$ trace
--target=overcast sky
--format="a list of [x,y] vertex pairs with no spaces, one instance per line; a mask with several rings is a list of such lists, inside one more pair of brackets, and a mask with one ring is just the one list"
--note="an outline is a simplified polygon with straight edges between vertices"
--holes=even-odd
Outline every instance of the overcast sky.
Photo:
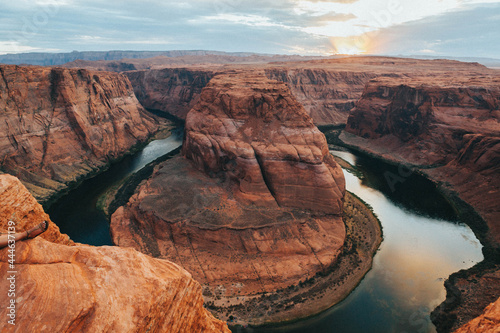
[[0,53],[36,52],[53,52],[123,50],[191,50],[195,49],[268,53],[329,55],[337,53],[360,54],[423,55],[468,56],[500,58],[500,0],[482,0],[230,0],[206,1],[116,0],[16,0],[2,2],[0,14]]

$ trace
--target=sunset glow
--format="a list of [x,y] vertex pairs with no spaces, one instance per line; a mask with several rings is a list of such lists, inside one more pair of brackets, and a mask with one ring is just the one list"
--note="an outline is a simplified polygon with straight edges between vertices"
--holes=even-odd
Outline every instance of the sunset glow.
[[[245,51],[282,54],[321,55],[332,54],[386,54],[479,56],[496,58],[499,53],[500,2],[495,0],[278,0],[270,2],[265,0],[243,1],[216,1],[196,0],[162,1],[154,0],[148,1],[148,6],[141,6],[138,2],[66,0],[38,0],[31,2],[25,0],[16,2],[5,2],[2,6],[0,25],[0,54],[26,52],[49,52],[94,51],[115,49],[120,50],[179,50],[202,49],[234,52]],[[457,26],[455,22],[464,22]]]
[[357,37],[353,38],[330,38],[330,42],[332,46],[331,54],[344,55],[357,55],[368,54],[368,47],[367,43],[368,39],[361,37]]

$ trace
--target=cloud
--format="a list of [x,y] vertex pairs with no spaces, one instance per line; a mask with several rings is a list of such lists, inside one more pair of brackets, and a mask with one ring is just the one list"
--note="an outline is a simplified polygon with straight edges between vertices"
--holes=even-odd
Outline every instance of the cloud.
[[451,12],[399,25],[381,30],[373,38],[367,37],[370,41],[369,52],[376,54],[426,54],[433,53],[437,55],[445,55],[476,56],[498,58],[500,54],[500,44],[494,41],[500,40],[500,30],[494,27],[500,27],[500,3],[462,8],[463,10]]
[[[202,49],[272,53],[311,53],[322,54],[341,49],[351,52],[361,52],[365,50],[381,53],[435,52],[439,54],[443,52],[489,54],[496,50],[499,12],[482,12],[483,18],[473,11],[484,7],[483,2],[494,2],[488,6],[497,7],[493,0],[420,0],[283,0],[214,0],[166,1],[154,0],[134,1],[128,0],[15,0],[2,4],[0,27],[0,52],[55,49],[66,51],[83,50],[133,49],[142,50]],[[473,42],[474,49],[460,43]],[[469,32],[463,26],[470,26]]]

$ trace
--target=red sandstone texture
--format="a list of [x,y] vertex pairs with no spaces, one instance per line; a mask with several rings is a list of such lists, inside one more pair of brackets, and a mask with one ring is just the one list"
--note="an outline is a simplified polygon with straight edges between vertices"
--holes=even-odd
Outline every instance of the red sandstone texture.
[[351,114],[345,131],[357,136],[345,135],[341,138],[349,143],[359,146],[385,158],[412,165],[420,169],[432,179],[457,193],[466,202],[476,209],[488,224],[490,242],[500,244],[500,208],[498,204],[500,194],[500,75],[492,75],[487,77],[472,79],[457,76],[452,84],[436,82],[429,83],[426,78],[409,80],[377,79],[368,84],[362,98]]
[[285,84],[269,80],[262,74],[227,73],[215,76],[202,92],[200,100],[187,116],[183,153],[189,160],[178,157],[159,165],[151,177],[141,184],[126,206],[121,207],[112,215],[111,228],[114,242],[121,246],[131,246],[151,255],[169,259],[183,266],[212,293],[227,296],[245,295],[272,291],[292,285],[311,277],[336,261],[345,239],[345,229],[341,216],[345,186],[343,175],[340,168],[329,155],[324,135],[318,131],[305,111],[291,95]]
[[202,88],[206,86],[214,74],[212,71],[180,68],[167,69],[155,70],[132,71],[123,73],[129,78],[134,88],[134,91],[138,99],[145,108],[162,111],[181,119],[185,119],[188,112],[198,101]]
[[158,120],[148,114],[138,102],[127,78],[120,74],[61,68],[0,66],[0,107],[3,111],[0,115],[0,169],[20,178],[37,199],[46,200],[69,184],[105,166],[111,161],[120,157],[138,143],[143,142],[158,129]]
[[382,57],[353,57],[307,61],[286,61],[279,58],[257,60],[245,65],[236,61],[219,61],[208,56],[202,56],[195,59],[179,58],[163,58],[140,59],[121,62],[86,62],[79,65],[91,68],[104,68],[108,70],[124,71],[134,69],[148,69],[124,74],[129,77],[139,100],[145,107],[165,111],[183,119],[187,113],[197,102],[202,88],[208,83],[208,79],[215,74],[232,69],[249,72],[264,71],[269,78],[287,83],[295,98],[301,103],[317,125],[334,124],[345,124],[350,111],[361,96],[365,86],[369,80],[378,77],[404,78],[421,76],[423,72],[431,80],[440,80],[460,73],[471,78],[480,76],[490,71],[477,63],[464,63],[446,60],[423,60]]
[[487,307],[485,308],[484,312],[481,316],[474,319],[465,325],[456,330],[455,333],[500,333],[500,297],[496,302],[492,303]]
[[192,160],[197,168],[212,176],[221,172],[237,183],[235,193],[244,201],[254,204],[308,209],[333,214],[341,214],[345,184],[340,166],[336,164],[329,152],[324,135],[318,130],[303,108],[290,93],[287,85],[271,80],[266,80],[262,75],[236,74],[216,76],[204,90],[200,101],[190,112],[186,121],[186,131],[183,153],[188,159]]
[[[404,164],[420,171],[436,182],[449,195],[456,196],[472,207],[486,223],[486,227],[465,209],[461,202],[453,200],[460,211],[465,212],[464,216],[487,248],[486,257],[492,266],[487,273],[476,271],[462,274],[463,278],[453,277],[448,285],[448,299],[432,313],[439,330],[457,329],[457,325],[477,315],[485,305],[498,296],[495,279],[489,276],[498,276],[498,249],[500,245],[500,133],[500,73],[493,71],[472,76],[449,74],[449,79],[431,80],[427,77],[400,80],[379,78],[372,81],[367,85],[362,97],[349,117],[346,130],[340,137],[344,142],[382,158]],[[397,178],[404,182],[403,173]]]
[[57,243],[67,245],[74,245],[67,235],[60,233],[59,229],[55,224],[51,222],[50,218],[36,200],[25,187],[21,185],[19,181],[16,177],[6,174],[0,174],[0,201],[1,205],[0,214],[0,224],[5,228],[10,220],[15,223],[16,232],[21,232],[29,229],[39,224],[44,221],[49,221],[49,228],[39,237],[43,238],[53,243]]
[[[201,332],[230,332],[225,323],[216,319],[204,309],[201,286],[181,267],[168,261],[149,257],[134,250],[115,247],[95,247],[83,245],[67,246],[72,244],[67,235],[62,235],[54,224],[50,223],[49,230],[35,239],[16,242],[15,251],[15,296],[9,297],[10,281],[5,278],[12,275],[9,263],[9,248],[0,249],[0,292],[5,303],[0,310],[3,332]],[[6,232],[8,220],[13,220],[19,230],[23,230],[43,220],[49,220],[42,208],[17,178],[4,174],[0,176],[0,201],[2,208],[0,218],[0,229]],[[8,323],[8,315],[7,302],[11,299],[16,301],[15,326]]]

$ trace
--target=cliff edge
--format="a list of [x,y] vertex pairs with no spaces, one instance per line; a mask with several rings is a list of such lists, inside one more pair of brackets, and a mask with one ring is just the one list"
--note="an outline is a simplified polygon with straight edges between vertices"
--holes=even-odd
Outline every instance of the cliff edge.
[[[225,323],[217,320],[204,309],[200,285],[192,279],[190,274],[177,265],[165,260],[151,258],[134,250],[115,247],[95,247],[72,243],[66,235],[62,235],[54,224],[50,223],[49,230],[35,239],[15,242],[15,262],[10,262],[12,249],[6,248],[0,249],[0,275],[4,277],[0,283],[0,290],[5,301],[14,302],[14,310],[8,308],[6,303],[0,311],[2,319],[2,332],[145,332],[230,332]],[[0,177],[0,201],[2,205],[0,229],[6,231],[9,220],[15,222],[18,232],[49,218],[17,178],[3,173]]]
[[94,72],[83,69],[73,69],[38,67],[24,67],[1,65],[0,70],[0,119],[0,170],[17,176],[39,201],[46,201],[81,178],[98,171],[112,161],[124,155],[134,146],[146,140],[153,133],[158,130],[159,122],[156,118],[146,112],[136,99],[130,83],[126,77],[117,73]]

